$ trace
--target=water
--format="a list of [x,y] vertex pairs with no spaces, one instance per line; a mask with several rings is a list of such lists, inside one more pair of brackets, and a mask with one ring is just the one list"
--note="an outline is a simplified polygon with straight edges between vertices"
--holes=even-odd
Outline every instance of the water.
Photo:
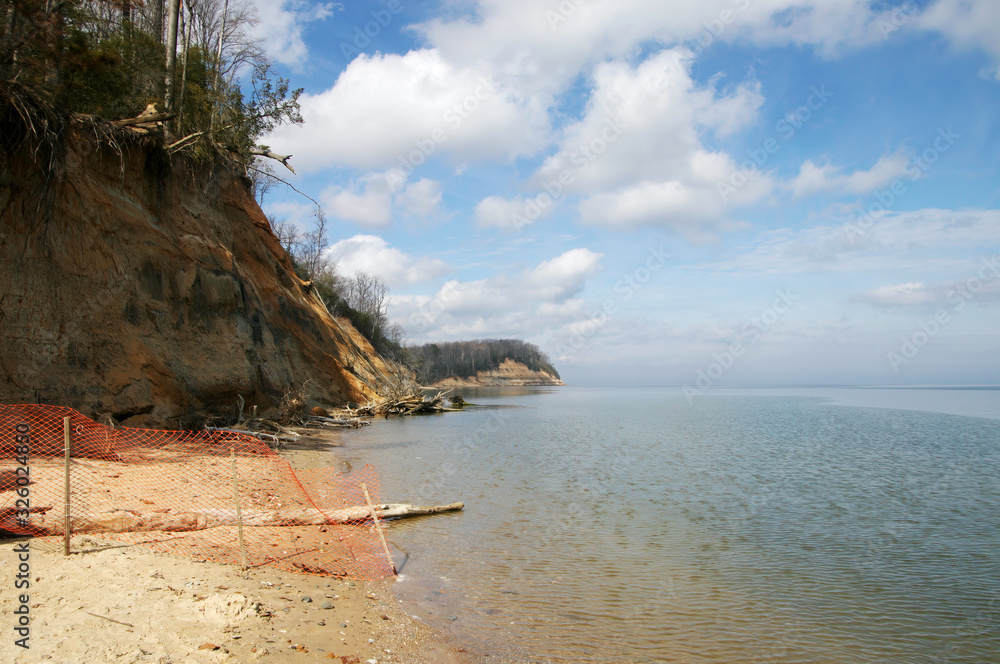
[[[690,403],[676,389],[535,388],[463,391],[467,399],[481,405],[464,413],[376,422],[370,429],[346,433],[341,457],[378,466],[386,500],[432,504],[465,501],[465,512],[394,523],[387,535],[400,550],[403,578],[395,585],[412,612],[448,632],[485,662],[574,662],[975,663],[1000,662],[1000,391],[814,390],[717,390]],[[946,413],[919,410],[923,401]]]

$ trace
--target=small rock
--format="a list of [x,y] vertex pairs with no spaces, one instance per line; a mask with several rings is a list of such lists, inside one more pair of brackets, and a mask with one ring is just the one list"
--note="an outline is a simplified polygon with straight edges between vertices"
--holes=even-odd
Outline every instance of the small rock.
[[390,620],[390,617],[388,615],[384,614],[382,614],[381,617],[382,620],[386,620],[386,621]]
[[290,608],[286,607],[282,609],[285,613],[290,612]]
[[449,616],[448,615],[447,620],[451,621],[455,621],[457,620],[457,616]]
[[220,646],[216,645],[212,643],[206,643],[197,648],[200,650],[213,650],[211,651],[219,650]]
[[347,626],[347,624],[346,623],[342,623],[340,624],[341,628],[346,628]]
[[334,605],[332,601],[327,600],[323,602],[322,607],[324,609],[333,609]]
[[311,597],[307,596],[303,596],[302,598],[301,596],[301,601],[306,603],[310,603],[313,601]]
[[342,664],[360,664],[360,659],[358,656],[350,655],[341,656],[341,660]]

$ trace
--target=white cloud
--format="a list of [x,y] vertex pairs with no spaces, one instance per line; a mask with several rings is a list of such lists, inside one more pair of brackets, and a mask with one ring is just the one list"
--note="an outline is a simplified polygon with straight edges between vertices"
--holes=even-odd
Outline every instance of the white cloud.
[[877,22],[881,15],[871,11],[869,0],[704,0],[665,3],[661,0],[631,0],[543,3],[532,0],[482,0],[466,4],[469,13],[450,20],[435,19],[416,27],[447,58],[455,62],[480,61],[490,62],[496,71],[507,71],[523,79],[527,91],[563,86],[579,72],[605,60],[633,55],[639,44],[655,42],[668,47],[681,44],[708,46],[719,41],[749,40],[759,44],[815,45],[823,52],[831,54],[848,45],[870,44],[882,38]]
[[[330,89],[300,99],[308,128],[281,126],[265,142],[293,155],[305,171],[340,164],[362,169],[384,168],[404,162],[410,168],[436,154],[447,153],[459,159],[492,159],[534,155],[550,143],[550,123],[556,115],[557,100],[581,75],[614,76],[615,66],[603,63],[634,59],[640,46],[710,48],[713,43],[741,41],[761,45],[796,45],[812,47],[831,57],[842,50],[881,43],[886,37],[886,24],[895,28],[897,8],[874,9],[872,0],[705,0],[666,3],[661,0],[632,0],[542,3],[531,0],[480,0],[454,4],[450,19],[436,18],[412,28],[425,39],[426,47],[403,54],[361,55],[351,62]],[[961,47],[975,46],[1000,57],[1000,5],[993,0],[939,0],[922,13],[903,14],[904,24],[940,32]],[[332,5],[317,13],[302,1],[273,3],[256,0],[272,50],[281,61],[298,62],[305,56],[300,27],[308,19],[329,16]],[[759,106],[759,93],[749,84],[700,107],[698,117],[721,135],[737,130]],[[655,104],[676,93],[695,95],[685,89],[656,91]],[[655,71],[641,74],[655,84]],[[584,122],[578,129],[594,129]]]
[[602,254],[578,247],[513,276],[503,273],[484,279],[464,282],[456,280],[449,281],[433,296],[394,296],[390,306],[390,317],[401,323],[415,342],[515,335],[532,339],[589,317],[589,308],[579,296],[589,278],[599,270]]
[[1000,4],[994,0],[939,0],[927,8],[915,21],[916,25],[925,29],[942,32],[958,49],[980,48],[993,56],[994,62],[992,75],[1000,81],[1000,28]]
[[497,196],[491,196],[484,199],[475,207],[474,216],[477,225],[481,228],[489,228],[494,227],[509,230],[519,230],[523,227],[546,216],[553,210],[553,201],[540,194],[541,198],[518,196],[510,199]]
[[586,279],[599,271],[599,263],[603,254],[593,252],[584,248],[578,248],[569,251],[551,260],[543,262],[525,275],[524,282],[536,296],[549,301],[558,301],[573,296],[581,290]]
[[754,244],[733,249],[733,258],[697,267],[745,273],[781,274],[815,272],[856,272],[901,269],[925,272],[932,268],[954,270],[967,269],[969,256],[992,255],[1000,249],[996,230],[1000,225],[1000,210],[970,210],[962,211],[928,209],[875,214],[858,227],[859,217],[847,217],[836,223],[797,229],[783,228],[765,232]]
[[429,258],[415,258],[397,249],[390,247],[384,239],[377,236],[360,234],[336,243],[326,250],[325,256],[336,262],[338,274],[351,278],[359,271],[380,276],[391,289],[397,287],[429,281],[449,272],[451,268],[442,260]]
[[922,305],[935,302],[938,298],[923,282],[909,282],[900,284],[883,286],[865,292],[852,298],[856,301],[864,302],[878,306]]
[[424,178],[407,186],[404,190],[395,196],[395,203],[407,216],[425,218],[433,217],[438,211],[442,198],[442,191],[440,182]]
[[326,211],[337,218],[354,222],[364,227],[375,228],[388,226],[392,220],[392,194],[389,183],[384,175],[374,173],[364,176],[359,183],[354,183],[351,187],[332,186],[326,189],[320,197]]
[[427,219],[438,215],[442,196],[441,182],[424,178],[411,183],[403,176],[391,170],[386,172],[370,172],[352,181],[346,186],[333,185],[324,190],[320,198],[326,212],[338,219],[350,221],[367,228],[383,228],[389,226],[397,212],[405,217]]
[[401,55],[391,54],[361,55],[348,65],[330,90],[300,97],[301,111],[308,128],[284,125],[265,140],[276,150],[296,155],[296,164],[307,171],[334,165],[345,165],[364,169],[399,166],[408,172],[436,154],[446,152],[461,158],[491,159],[533,154],[545,144],[549,126],[545,106],[503,87],[488,69],[471,65],[458,65],[445,59],[435,49],[421,49]]
[[255,30],[258,36],[263,38],[268,55],[281,64],[295,66],[303,64],[308,56],[308,50],[303,37],[303,28],[308,22],[324,20],[332,16],[336,9],[342,9],[342,4],[334,2],[309,3],[304,0],[251,0],[257,11],[260,21]]
[[953,308],[967,301],[992,302],[1000,299],[1000,263],[997,256],[986,258],[971,267],[965,266],[968,274],[965,278],[930,284],[914,282],[882,286],[851,297],[853,301],[865,303],[878,307],[889,308],[911,306],[947,306]]
[[902,153],[884,155],[870,169],[844,173],[838,168],[830,164],[818,165],[809,158],[802,164],[798,176],[787,185],[794,195],[800,197],[818,193],[861,194],[871,192],[886,186],[894,180],[902,177],[907,170],[910,158]]
[[[654,224],[677,226],[694,235],[702,234],[701,225],[720,222],[729,208],[758,200],[774,188],[770,174],[756,172],[752,181],[742,181],[739,167],[730,155],[704,147],[704,134],[727,135],[755,120],[763,98],[755,81],[744,82],[723,95],[714,88],[698,86],[690,77],[691,52],[682,48],[662,52],[634,66],[624,62],[602,63],[594,72],[594,87],[582,119],[565,127],[558,151],[544,161],[531,182],[546,192],[586,194],[579,211],[584,223],[618,227]],[[735,180],[740,186],[727,186]]]

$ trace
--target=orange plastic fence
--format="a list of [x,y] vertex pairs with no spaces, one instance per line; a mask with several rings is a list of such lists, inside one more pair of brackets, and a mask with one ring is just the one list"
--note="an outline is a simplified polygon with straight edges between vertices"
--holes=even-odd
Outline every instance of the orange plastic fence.
[[320,525],[340,509],[366,504],[361,486],[364,482],[375,504],[380,502],[379,480],[372,465],[344,476],[330,468],[295,472],[287,462],[254,436],[221,431],[161,431],[125,428],[112,430],[69,408],[39,405],[0,405],[0,530],[41,537],[64,537],[64,417],[71,418],[70,500],[71,534],[93,533],[162,551],[208,560],[241,564],[231,455],[235,452],[237,484],[247,560],[250,566],[267,565],[291,571],[358,578],[383,578],[393,573],[370,520],[362,518],[340,525]]

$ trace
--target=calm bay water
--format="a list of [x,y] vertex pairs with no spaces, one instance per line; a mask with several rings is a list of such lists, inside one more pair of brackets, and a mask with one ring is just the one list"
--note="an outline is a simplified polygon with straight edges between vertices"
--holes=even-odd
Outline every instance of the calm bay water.
[[1000,662],[1000,391],[888,390],[718,390],[689,402],[676,389],[533,388],[462,391],[479,406],[462,413],[376,422],[370,429],[345,433],[338,457],[379,467],[385,500],[424,503],[466,502],[465,512],[392,524],[388,536],[398,548],[403,577],[395,586],[413,613],[452,635],[485,662],[576,662],[975,663]]

